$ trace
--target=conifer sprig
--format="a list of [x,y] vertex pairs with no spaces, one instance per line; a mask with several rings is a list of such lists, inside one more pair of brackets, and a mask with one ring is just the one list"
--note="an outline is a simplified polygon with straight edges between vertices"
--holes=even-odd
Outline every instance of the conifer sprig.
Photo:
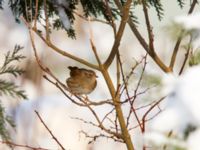
[[16,61],[18,62],[25,58],[26,57],[20,54],[19,53],[20,50],[24,48],[18,45],[17,44],[12,52],[10,51],[9,50],[5,56],[5,59],[3,64],[1,68],[0,69],[0,75],[5,74],[11,74],[15,76],[16,78],[19,74],[20,76],[24,71],[24,70],[13,64],[12,63]]

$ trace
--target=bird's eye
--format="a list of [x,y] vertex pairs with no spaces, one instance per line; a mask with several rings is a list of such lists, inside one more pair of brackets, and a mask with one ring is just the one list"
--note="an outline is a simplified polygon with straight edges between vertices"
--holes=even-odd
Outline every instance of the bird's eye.
[[92,77],[92,74],[90,73],[87,74],[88,77]]
[[89,73],[88,72],[84,72],[84,74],[87,78],[89,75]]

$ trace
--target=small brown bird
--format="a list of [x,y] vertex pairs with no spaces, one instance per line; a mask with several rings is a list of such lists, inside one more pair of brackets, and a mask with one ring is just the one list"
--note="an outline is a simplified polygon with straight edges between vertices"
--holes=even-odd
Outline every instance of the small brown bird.
[[94,71],[82,68],[75,67],[69,66],[70,73],[70,77],[66,80],[67,85],[71,93],[75,94],[76,95],[90,94],[95,88],[97,84],[96,77],[97,79],[96,73]]

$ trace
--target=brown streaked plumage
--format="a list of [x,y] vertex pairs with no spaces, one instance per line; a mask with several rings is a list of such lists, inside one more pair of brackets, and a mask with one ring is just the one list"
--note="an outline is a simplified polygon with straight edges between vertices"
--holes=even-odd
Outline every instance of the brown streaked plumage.
[[97,84],[96,77],[97,77],[95,72],[94,71],[82,68],[74,67],[70,66],[68,67],[70,71],[70,76],[66,81],[68,87],[71,92],[72,93],[76,95],[90,94],[95,88]]

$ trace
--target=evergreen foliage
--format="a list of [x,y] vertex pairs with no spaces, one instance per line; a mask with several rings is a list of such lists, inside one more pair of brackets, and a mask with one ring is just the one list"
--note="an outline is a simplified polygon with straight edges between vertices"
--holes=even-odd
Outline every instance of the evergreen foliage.
[[16,77],[19,75],[21,75],[24,71],[22,69],[15,65],[12,65],[11,63],[16,61],[20,61],[20,60],[25,58],[26,57],[20,54],[18,54],[19,52],[23,47],[21,47],[18,45],[16,45],[13,51],[13,52],[8,51],[6,55],[5,56],[5,60],[2,67],[0,69],[0,75],[8,73],[11,74]]
[[162,5],[160,0],[150,0],[147,2],[151,5],[149,6],[153,6],[155,9],[157,13],[158,19],[161,20],[164,15],[164,12],[163,5]]
[[3,140],[7,140],[10,139],[10,136],[6,129],[6,125],[7,123],[13,127],[15,127],[15,125],[11,117],[7,115],[5,115],[5,111],[3,106],[2,105],[1,103],[0,106],[0,135]]
[[195,53],[191,55],[189,59],[189,64],[190,66],[199,65],[200,63],[200,52],[198,50],[194,52]]
[[[16,98],[26,99],[27,98],[24,91],[22,90],[14,83],[8,80],[4,79],[3,80],[3,75],[10,75],[16,77],[20,75],[24,72],[23,69],[22,69],[15,64],[18,62],[25,58],[23,55],[19,54],[20,51],[23,47],[16,45],[13,51],[8,51],[6,55],[5,54],[5,59],[2,66],[0,68],[0,96],[8,96]],[[6,129],[6,124],[8,124],[13,127],[15,126],[13,122],[11,117],[5,114],[5,110],[0,101],[0,136],[1,136],[3,140],[7,140],[10,138],[8,133]],[[14,64],[12,63],[16,63]]]
[[[69,19],[71,24],[73,25],[75,20],[75,15],[74,13],[77,8],[78,5],[81,4],[83,11],[83,16],[87,17],[91,16],[99,19],[103,19],[109,22],[112,20],[110,19],[116,19],[120,18],[120,13],[118,8],[115,3],[115,0],[67,0],[65,1],[69,4],[68,8],[65,9],[65,13],[66,13]],[[17,22],[19,22],[19,17],[22,15],[26,20],[30,22],[33,20],[33,16],[35,16],[35,11],[36,1],[34,0],[9,0],[8,3],[15,17]],[[58,17],[56,19],[55,15],[58,16],[58,13],[54,4],[54,0],[47,0],[47,14],[49,18],[51,18],[52,22],[51,27],[58,30],[60,29],[64,29],[64,28],[61,21]],[[147,6],[155,8],[157,15],[159,20],[161,20],[164,15],[164,11],[163,6],[160,0],[145,0]],[[134,8],[141,4],[141,0],[134,0],[131,8],[130,15],[131,19],[136,23],[138,23],[138,19],[134,14]],[[38,0],[38,15],[37,17],[38,21],[44,20],[43,14],[44,10],[44,1],[43,1]],[[75,32],[73,28],[69,28],[71,29],[66,30],[68,34],[69,37],[74,38],[75,38]],[[183,8],[184,4],[184,0],[177,0],[178,5],[182,8]],[[119,0],[122,6],[123,6],[126,1],[127,0]],[[0,8],[2,8],[3,2],[6,2],[4,0],[0,0]]]
[[185,3],[184,0],[177,0],[178,4],[180,7],[181,8],[183,8]]

